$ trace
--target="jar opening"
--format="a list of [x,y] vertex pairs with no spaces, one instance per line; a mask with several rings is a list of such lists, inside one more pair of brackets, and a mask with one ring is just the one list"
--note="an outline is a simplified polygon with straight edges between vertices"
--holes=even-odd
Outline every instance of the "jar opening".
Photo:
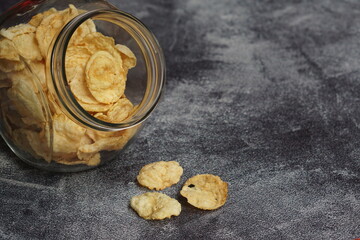
[[[77,16],[64,26],[58,36],[54,41],[52,50],[48,59],[49,68],[54,93],[66,115],[75,121],[87,127],[103,131],[116,131],[125,129],[139,124],[145,120],[155,108],[160,98],[162,89],[165,81],[165,63],[162,51],[155,37],[139,20],[127,13],[117,10],[96,10],[83,13]],[[121,44],[125,43],[134,53],[138,61],[137,67],[129,70],[126,90],[125,94],[136,106],[131,116],[118,123],[112,123],[98,119],[88,112],[83,107],[78,101],[70,88],[66,73],[65,59],[67,50],[70,42],[76,30],[89,19],[92,19],[99,31],[104,33],[104,35],[112,37]]]

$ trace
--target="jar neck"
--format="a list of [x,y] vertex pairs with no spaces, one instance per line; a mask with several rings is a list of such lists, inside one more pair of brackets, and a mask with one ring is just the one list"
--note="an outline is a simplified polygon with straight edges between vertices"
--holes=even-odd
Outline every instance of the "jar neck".
[[[48,77],[50,80],[50,91],[57,100],[62,110],[68,117],[82,125],[94,129],[104,131],[116,131],[129,128],[141,123],[149,116],[156,106],[160,98],[162,89],[165,81],[165,60],[161,48],[153,34],[136,18],[124,12],[117,10],[103,9],[105,10],[94,10],[79,15],[65,25],[53,43],[52,51],[48,54],[47,63]],[[118,26],[126,30],[136,42],[141,50],[144,58],[146,69],[146,89],[142,100],[132,115],[126,121],[119,123],[111,123],[100,120],[94,117],[82,108],[71,91],[66,77],[65,64],[65,57],[67,48],[72,35],[81,24],[90,18],[93,20],[99,20],[109,22]]]

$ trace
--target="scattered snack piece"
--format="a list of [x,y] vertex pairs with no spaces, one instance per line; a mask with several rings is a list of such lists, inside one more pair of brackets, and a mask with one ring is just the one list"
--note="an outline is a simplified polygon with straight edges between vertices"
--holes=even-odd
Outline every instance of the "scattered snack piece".
[[144,166],[140,171],[137,177],[138,182],[142,185],[152,190],[152,189],[161,190],[172,185],[177,183],[180,179],[180,178],[183,173],[183,169],[178,162],[174,161],[164,162],[166,161],[158,161],[160,162],[155,162]]
[[139,216],[145,219],[152,220],[161,220],[166,218],[170,218],[172,216],[178,216],[181,211],[181,204],[177,200],[170,197],[164,194],[156,192],[149,192],[136,196],[132,197],[131,202],[131,207],[137,212]]
[[195,207],[205,210],[213,210],[218,208],[224,205],[226,201],[228,189],[228,185],[226,182],[222,181],[220,177],[214,175],[208,174],[200,174],[202,175],[197,175],[187,180],[184,185],[180,193],[183,197],[187,198],[188,202]]

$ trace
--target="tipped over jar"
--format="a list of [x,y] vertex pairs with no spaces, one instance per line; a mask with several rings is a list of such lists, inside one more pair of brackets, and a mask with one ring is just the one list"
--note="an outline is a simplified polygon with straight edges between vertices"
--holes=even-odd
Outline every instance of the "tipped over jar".
[[144,121],[154,109],[160,98],[165,79],[165,65],[162,51],[153,34],[136,18],[119,10],[105,1],[99,0],[65,0],[61,1],[51,0],[26,0],[11,8],[0,17],[0,120],[2,137],[17,156],[29,164],[46,170],[66,172],[80,171],[98,166],[116,157],[121,158],[121,153],[130,143],[140,130]]

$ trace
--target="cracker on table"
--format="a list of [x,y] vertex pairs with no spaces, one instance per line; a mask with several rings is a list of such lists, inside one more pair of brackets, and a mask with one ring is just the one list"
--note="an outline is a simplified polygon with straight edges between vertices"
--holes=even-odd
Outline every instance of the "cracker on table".
[[178,216],[181,211],[181,204],[177,200],[170,197],[165,194],[157,192],[148,192],[146,193],[132,197],[130,204],[133,209],[137,212],[139,216],[145,219],[152,220],[161,220],[166,218],[170,218],[172,216]]
[[228,185],[226,182],[222,181],[220,177],[214,175],[208,174],[200,174],[202,175],[197,175],[187,180],[183,186],[182,190],[181,190],[180,194],[186,198],[188,202],[195,207],[206,210],[213,210],[218,208],[224,205],[226,201],[227,197],[228,189]]
[[142,185],[150,189],[161,190],[172,185],[177,183],[180,179],[180,178],[183,173],[183,169],[178,162],[174,161],[167,161],[169,162],[161,161],[157,161],[159,162],[154,162],[146,165],[141,169],[137,177],[138,182]]

